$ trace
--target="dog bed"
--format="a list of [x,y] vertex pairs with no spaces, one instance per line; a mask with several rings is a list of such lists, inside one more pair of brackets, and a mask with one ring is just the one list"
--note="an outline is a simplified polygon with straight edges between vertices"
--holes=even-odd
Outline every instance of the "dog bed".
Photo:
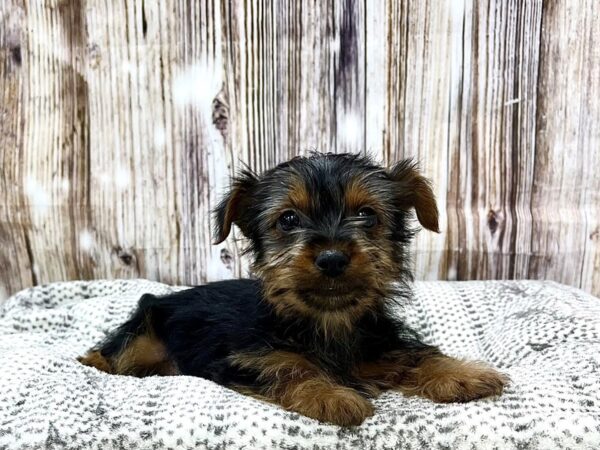
[[247,397],[203,379],[185,376],[139,378],[109,375],[81,365],[75,359],[128,317],[141,293],[165,294],[181,288],[143,280],[57,283],[25,290],[11,297],[0,309],[0,448],[103,448],[149,449],[190,448],[382,449],[567,448],[600,448],[600,300],[581,291],[552,282],[416,282],[415,299],[397,312],[418,330],[427,342],[437,344],[450,355],[486,361],[509,374],[513,381],[503,396],[464,404],[435,404],[422,398],[408,398],[391,391],[374,401],[376,414],[359,427],[342,428],[318,422]]

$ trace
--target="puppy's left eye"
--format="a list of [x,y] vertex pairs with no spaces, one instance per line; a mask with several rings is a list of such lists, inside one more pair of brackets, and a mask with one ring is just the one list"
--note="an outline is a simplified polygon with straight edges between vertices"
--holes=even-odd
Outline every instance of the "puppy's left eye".
[[374,226],[377,222],[377,216],[375,212],[372,208],[368,207],[362,207],[358,212],[358,217],[362,218],[364,222],[364,226],[369,228]]

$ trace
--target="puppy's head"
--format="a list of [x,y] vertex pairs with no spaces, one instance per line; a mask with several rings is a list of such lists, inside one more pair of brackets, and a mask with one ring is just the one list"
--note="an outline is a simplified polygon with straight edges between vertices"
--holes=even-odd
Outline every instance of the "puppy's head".
[[266,298],[281,314],[336,317],[347,321],[376,306],[378,301],[388,297],[395,281],[405,282],[410,276],[406,246],[413,234],[411,215],[413,209],[422,227],[438,232],[438,212],[429,182],[419,173],[412,161],[404,160],[388,170],[376,165],[368,158],[356,155],[313,154],[309,157],[297,157],[258,176],[247,171],[234,180],[231,190],[215,211],[217,242],[222,242],[229,234],[233,222],[248,239],[255,258],[253,270],[263,280]]

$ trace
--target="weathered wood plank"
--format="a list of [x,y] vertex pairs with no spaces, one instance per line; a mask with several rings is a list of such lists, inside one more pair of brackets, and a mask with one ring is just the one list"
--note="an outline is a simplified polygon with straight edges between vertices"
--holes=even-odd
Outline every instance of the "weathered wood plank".
[[28,68],[23,65],[23,42],[26,37],[23,32],[25,13],[22,3],[17,0],[11,0],[0,3],[0,303],[9,294],[25,286],[29,286],[38,281],[33,272],[28,249],[27,220],[24,219],[24,196],[22,180],[20,155],[23,147],[23,137],[22,128],[26,103],[24,89]]
[[462,2],[445,3],[406,1],[389,1],[368,3],[367,42],[368,53],[367,60],[367,95],[368,147],[382,149],[377,153],[386,164],[390,165],[404,158],[410,157],[420,161],[423,172],[433,180],[440,208],[442,235],[425,232],[419,233],[416,243],[415,262],[416,273],[419,278],[438,278],[455,269],[447,269],[445,241],[451,237],[449,226],[454,216],[447,217],[447,197],[452,188],[448,184],[450,159],[459,144],[463,46],[463,31],[466,5]]
[[531,206],[533,215],[530,272],[534,276],[558,280],[600,293],[600,237],[600,179],[597,173],[600,163],[600,101],[600,19],[597,13],[598,3],[592,0],[574,3],[565,0],[544,3],[542,25],[540,74],[537,102],[536,147]]
[[79,209],[71,207],[87,196],[86,183],[77,184],[78,190],[68,188],[77,173],[85,175],[90,171],[85,167],[86,119],[85,106],[79,101],[86,87],[80,76],[77,57],[69,43],[79,38],[78,20],[82,17],[63,5],[48,6],[27,3],[16,6],[22,10],[22,20],[16,33],[20,34],[21,86],[20,104],[16,111],[19,122],[19,143],[17,148],[9,148],[16,156],[11,165],[14,169],[13,188],[19,196],[14,203],[19,213],[12,216],[14,231],[22,234],[26,244],[26,253],[19,247],[15,258],[25,268],[30,268],[32,281],[37,283],[52,279],[86,278],[92,276],[89,266],[80,260],[76,228],[85,223],[86,217]]
[[[459,279],[528,276],[521,261],[519,270],[515,269],[516,261],[529,250],[516,247],[530,243],[530,224],[528,187],[531,182],[533,137],[541,10],[541,2],[458,2],[389,2],[383,9],[371,8],[379,18],[372,22],[386,24],[383,30],[374,26],[372,48],[386,41],[385,53],[372,63],[379,68],[384,60],[387,70],[382,72],[369,81],[367,104],[372,107],[384,91],[385,117],[370,125],[383,139],[383,158],[390,162],[406,157],[414,157],[422,162],[424,172],[434,180],[440,205],[442,236],[420,233],[416,245],[416,272],[419,277]],[[368,95],[377,89],[371,85],[384,85],[375,96]]]
[[211,246],[209,212],[216,204],[216,199],[227,180],[223,136],[213,124],[212,109],[213,100],[222,88],[221,25],[218,7],[211,2],[145,2],[140,0],[118,4],[95,2],[88,14],[89,44],[95,54],[94,64],[88,67],[87,77],[91,88],[91,147],[98,150],[92,155],[92,189],[98,193],[91,211],[97,232],[98,272],[107,276],[142,276],[174,283],[196,284],[212,279],[230,276],[230,270],[222,265],[220,249]]
[[531,228],[529,207],[533,152],[534,148],[535,107],[541,11],[541,1],[520,3],[516,2],[489,1],[474,2],[466,18],[465,33],[465,51],[462,89],[460,143],[451,170],[451,177],[459,181],[450,185],[459,187],[449,199],[449,208],[460,217],[451,227],[458,250],[448,255],[459,279],[496,278],[514,278],[516,269],[521,277],[528,277],[527,266]]

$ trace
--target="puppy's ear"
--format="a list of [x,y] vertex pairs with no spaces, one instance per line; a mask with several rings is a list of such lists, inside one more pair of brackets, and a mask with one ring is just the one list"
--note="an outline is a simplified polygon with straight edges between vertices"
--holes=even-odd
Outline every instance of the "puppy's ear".
[[250,204],[252,191],[257,182],[257,178],[255,174],[250,171],[246,170],[237,177],[232,180],[232,184],[230,190],[216,208],[213,213],[215,221],[214,232],[215,240],[214,244],[218,244],[224,241],[228,237],[233,223],[237,224],[245,235],[247,230],[245,217]]
[[419,171],[417,163],[410,159],[406,159],[398,163],[390,170],[389,174],[390,178],[398,183],[397,199],[401,208],[414,208],[418,219],[423,227],[432,231],[439,233],[439,216],[435,198],[429,180],[422,176]]

